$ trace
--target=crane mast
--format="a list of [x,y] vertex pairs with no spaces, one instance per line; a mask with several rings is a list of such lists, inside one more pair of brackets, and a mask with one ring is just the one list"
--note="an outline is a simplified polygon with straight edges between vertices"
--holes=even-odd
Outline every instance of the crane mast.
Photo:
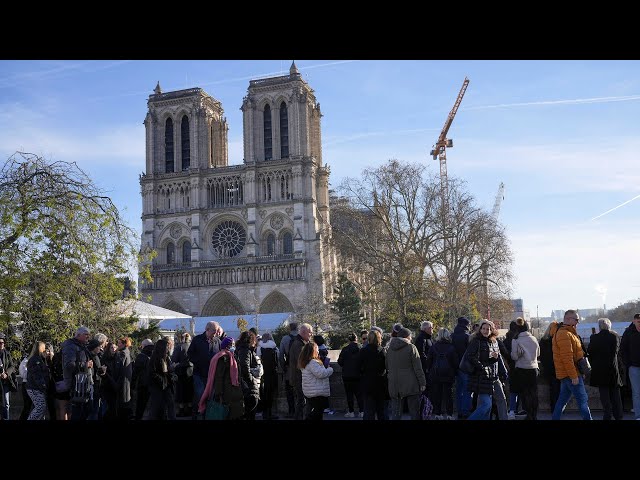
[[[499,186],[498,190],[491,215],[492,219],[497,222],[500,210],[501,204],[504,199],[505,184],[502,181]],[[488,283],[487,266],[483,258],[482,262],[483,264],[482,271],[483,269],[484,290],[484,294],[487,305],[487,319],[491,321],[491,312],[490,305],[488,287]]]
[[497,193],[494,205],[492,212],[492,216],[494,220],[498,220],[497,219],[499,215],[501,204],[504,199],[504,192],[505,186],[503,182],[501,182],[499,186],[498,193]]
[[440,163],[441,192],[443,197],[443,205],[445,205],[448,194],[447,165],[446,164],[446,148],[453,148],[453,143],[452,139],[447,139],[447,134],[463,98],[470,80],[466,76],[453,107],[450,112],[445,122],[439,137],[436,143],[430,153],[435,161],[439,157]]

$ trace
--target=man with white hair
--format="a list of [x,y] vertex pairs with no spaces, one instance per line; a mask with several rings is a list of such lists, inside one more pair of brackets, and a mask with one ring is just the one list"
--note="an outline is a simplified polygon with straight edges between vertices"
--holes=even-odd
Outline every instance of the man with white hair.
[[192,404],[192,419],[196,421],[198,404],[206,386],[207,382],[210,362],[214,355],[220,351],[220,344],[221,340],[219,336],[222,331],[218,322],[211,321],[206,324],[204,333],[194,336],[187,352],[188,359],[193,365],[193,382],[194,396]]
[[617,360],[621,340],[618,334],[611,330],[611,321],[607,318],[598,318],[599,333],[591,335],[588,350],[590,361],[592,367],[590,385],[599,388],[599,393],[603,409],[603,420],[611,420],[612,416],[616,420],[622,420],[623,414],[620,388],[622,383]]
[[289,381],[293,387],[295,402],[295,409],[294,420],[302,420],[306,418],[305,411],[307,404],[302,388],[302,374],[298,364],[298,359],[303,348],[310,340],[313,334],[313,329],[311,325],[307,323],[303,323],[299,328],[299,334],[293,339],[289,351],[290,360],[289,367]]
[[[74,376],[79,372],[88,372],[90,377],[93,375],[93,362],[87,349],[90,337],[90,332],[87,327],[81,326],[76,330],[75,337],[67,340],[61,345],[62,362],[63,368],[63,376],[65,384],[65,392],[68,393],[70,399],[72,385]],[[78,404],[72,405],[71,420],[85,420],[89,412],[85,405]]]
[[420,326],[420,331],[415,341],[415,345],[418,351],[423,371],[427,380],[427,392],[429,385],[429,378],[427,364],[427,355],[430,349],[433,345],[432,337],[433,323],[429,321],[423,321]]

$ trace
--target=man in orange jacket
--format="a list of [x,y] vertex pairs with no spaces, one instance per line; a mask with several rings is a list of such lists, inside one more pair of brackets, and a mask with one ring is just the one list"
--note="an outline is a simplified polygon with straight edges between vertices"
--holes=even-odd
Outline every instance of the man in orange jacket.
[[580,319],[579,314],[574,310],[567,310],[564,314],[564,322],[555,328],[551,327],[550,333],[553,337],[552,342],[553,358],[557,377],[561,382],[560,393],[552,415],[552,420],[559,420],[572,394],[576,399],[583,420],[593,420],[588,405],[588,397],[585,389],[583,376],[578,371],[576,364],[585,355],[581,345],[581,341],[576,332],[576,327]]

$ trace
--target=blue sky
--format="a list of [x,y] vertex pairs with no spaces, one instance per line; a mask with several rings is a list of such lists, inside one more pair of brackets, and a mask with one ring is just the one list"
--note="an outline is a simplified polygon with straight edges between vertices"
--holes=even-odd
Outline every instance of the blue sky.
[[[447,153],[449,175],[464,179],[480,205],[491,210],[500,181],[507,187],[499,218],[507,229],[515,256],[515,296],[522,297],[532,315],[549,316],[551,309],[610,307],[640,296],[640,218],[640,198],[594,220],[590,220],[640,194],[640,61],[361,61],[295,60],[304,78],[314,89],[322,110],[323,158],[331,167],[331,187],[337,187],[345,176],[358,176],[364,167],[381,165],[391,158],[424,163],[426,171],[436,175],[439,163],[428,156],[466,75],[471,82],[449,133],[455,144]],[[164,91],[200,86],[222,103],[229,125],[229,163],[242,163],[242,115],[240,107],[250,79],[287,72],[292,60],[230,61],[0,61],[0,153],[4,158],[20,149],[58,160],[75,161],[111,195],[132,226],[141,229],[138,175],[144,170],[144,125],[147,98],[159,80]]]

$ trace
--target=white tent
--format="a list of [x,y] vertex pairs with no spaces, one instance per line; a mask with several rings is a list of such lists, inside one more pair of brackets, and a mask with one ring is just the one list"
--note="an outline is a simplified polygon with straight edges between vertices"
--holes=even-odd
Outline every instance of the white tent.
[[[219,323],[226,334],[235,338],[239,336],[239,330],[237,324],[238,318],[243,318],[247,323],[247,328],[256,327],[259,333],[272,332],[281,325],[293,321],[293,313],[272,313],[270,314],[260,314],[256,316],[253,314],[239,315],[199,317],[194,317],[193,328],[190,332],[195,335],[203,333],[206,325],[210,321],[215,321]],[[160,326],[162,331],[176,330],[180,328],[180,319],[161,321]]]
[[[190,325],[192,320],[191,316],[134,299],[127,299],[116,302],[116,307],[120,317],[127,317],[133,315],[137,316],[139,320],[138,325],[139,328],[147,328],[150,321],[157,321],[161,323],[164,321],[176,321],[181,326],[188,330],[190,329]],[[164,329],[161,325],[161,329]]]

